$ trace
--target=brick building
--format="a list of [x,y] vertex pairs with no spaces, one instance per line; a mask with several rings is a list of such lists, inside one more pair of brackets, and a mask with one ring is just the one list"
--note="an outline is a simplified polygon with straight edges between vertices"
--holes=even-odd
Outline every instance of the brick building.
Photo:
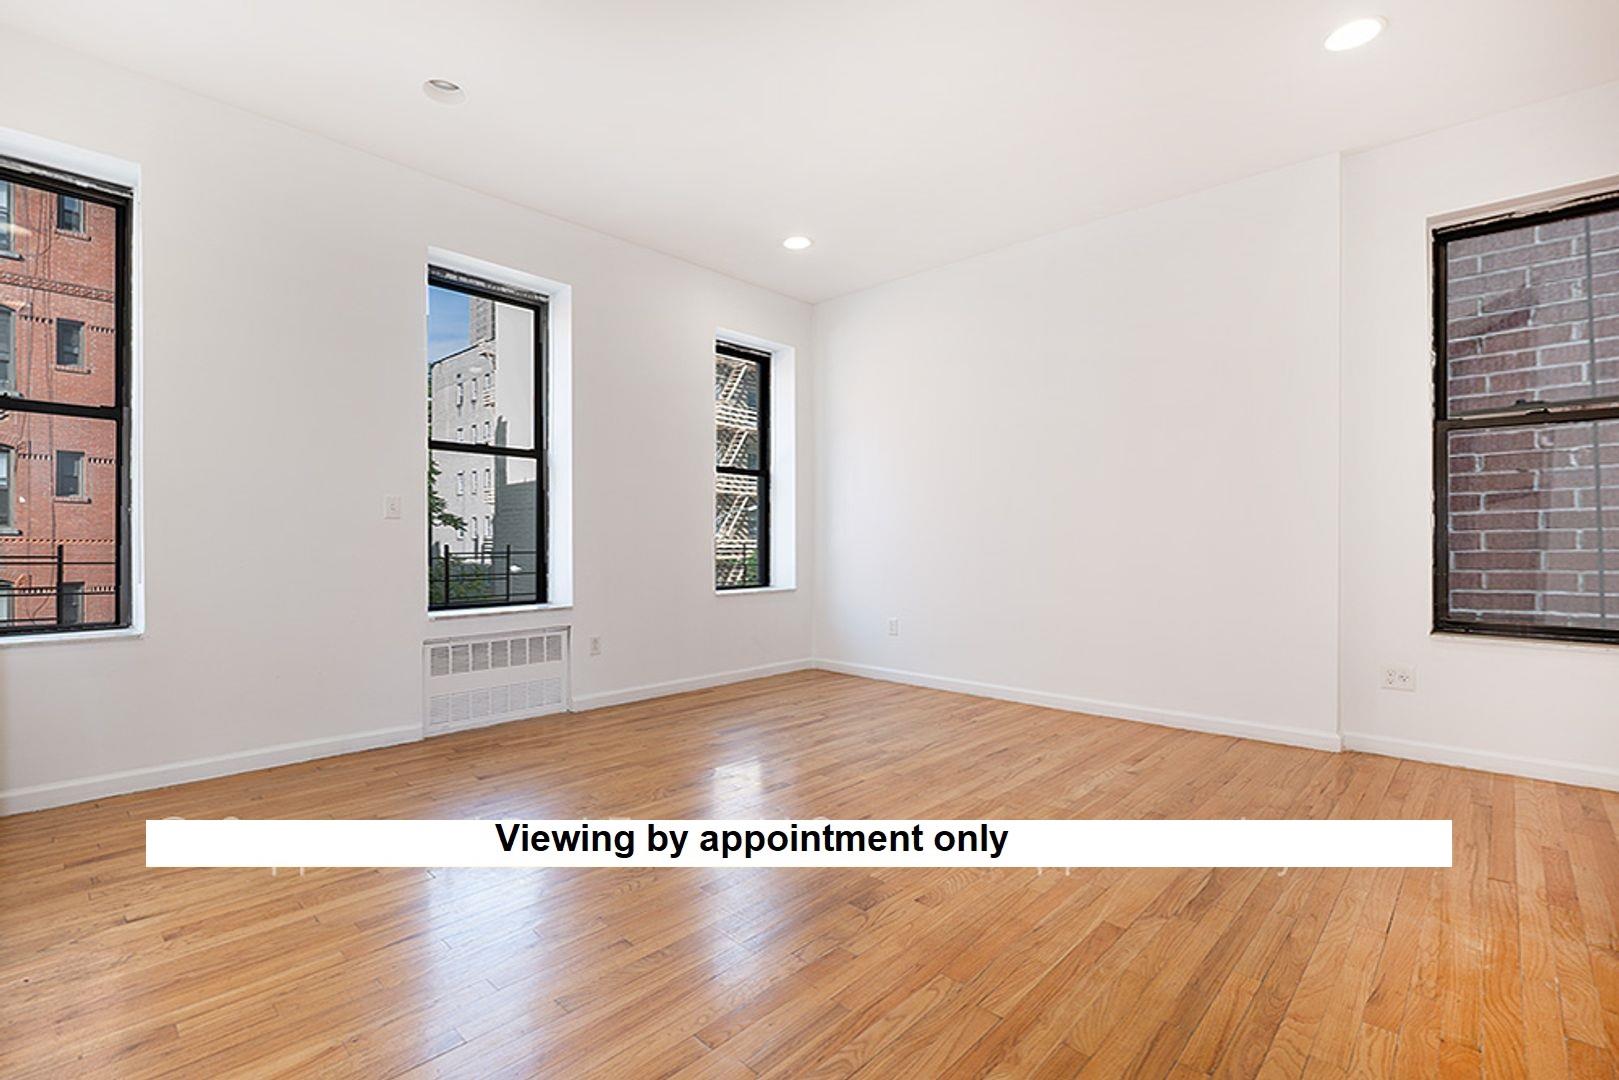
[[[1619,626],[1619,422],[1537,423],[1451,433],[1448,449],[1450,609],[1455,618],[1593,628]],[[1611,212],[1488,234],[1451,243],[1447,268],[1446,387],[1450,416],[1523,405],[1619,397],[1619,214]]]
[[[119,482],[116,425],[112,421],[6,409],[0,397],[0,623],[16,626],[111,623],[116,617]],[[115,208],[0,178],[0,395],[79,405],[107,406],[117,403],[116,293],[118,268]]]

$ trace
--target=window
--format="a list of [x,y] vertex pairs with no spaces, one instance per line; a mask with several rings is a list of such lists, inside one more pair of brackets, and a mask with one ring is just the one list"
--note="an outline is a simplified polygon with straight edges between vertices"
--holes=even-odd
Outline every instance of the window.
[[[0,158],[0,220],[16,223],[19,206],[39,211],[28,232],[0,229],[6,245],[6,310],[0,322],[0,448],[0,507],[5,535],[0,547],[0,579],[11,583],[9,620],[0,625],[3,636],[127,627],[131,622],[129,429],[130,193],[124,189]],[[62,214],[64,196],[86,225],[93,219],[108,224],[71,242],[72,258],[58,258],[65,242],[51,227],[52,213]],[[84,328],[103,328],[109,345],[90,367]],[[72,378],[58,376],[59,364],[77,369]],[[50,324],[57,312],[71,317]],[[24,311],[40,316],[24,323]]]
[[56,227],[60,230],[82,234],[85,230],[85,208],[83,199],[75,196],[60,194],[57,199]]
[[[429,513],[428,570],[429,610],[541,603],[547,598],[545,376],[546,298],[535,293],[432,266],[428,274]],[[476,407],[492,419],[468,424],[456,421],[470,380]],[[455,474],[454,495],[440,495],[441,479]],[[465,482],[468,471],[473,475],[470,496]],[[484,472],[481,492],[477,472]]]
[[13,621],[13,583],[0,578],[0,633],[8,628]]
[[78,626],[83,622],[84,582],[63,582],[58,592],[58,602],[59,606],[57,620],[60,626]]
[[14,384],[15,319],[15,312],[7,307],[0,307],[0,392],[9,392],[13,390]]
[[58,366],[71,367],[81,366],[83,358],[83,323],[74,320],[58,319],[56,323],[56,362]]
[[9,531],[13,528],[12,487],[13,450],[9,447],[0,446],[0,530]]
[[55,455],[56,469],[55,495],[60,498],[79,498],[85,496],[84,473],[84,453],[79,451],[57,450]]
[[1573,205],[1434,231],[1435,424],[1434,429],[1435,538],[1434,625],[1439,631],[1619,642],[1619,317],[1619,193]]
[[716,467],[715,494],[715,584],[721,590],[769,585],[769,394],[770,354],[722,342],[716,342],[715,369]]

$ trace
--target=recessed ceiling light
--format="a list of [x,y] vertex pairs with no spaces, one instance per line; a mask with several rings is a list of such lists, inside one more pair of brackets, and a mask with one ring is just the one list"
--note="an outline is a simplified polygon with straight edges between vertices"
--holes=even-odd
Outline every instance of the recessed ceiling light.
[[1372,16],[1353,20],[1342,25],[1335,30],[1325,39],[1324,46],[1328,51],[1345,51],[1357,48],[1368,43],[1378,36],[1387,26],[1387,20],[1380,16]]
[[800,251],[811,247],[813,243],[812,239],[806,236],[798,235],[786,237],[782,242],[782,246],[789,250],[796,251]]
[[435,78],[423,82],[423,92],[431,99],[442,104],[455,105],[465,101],[465,92],[460,85],[450,80]]

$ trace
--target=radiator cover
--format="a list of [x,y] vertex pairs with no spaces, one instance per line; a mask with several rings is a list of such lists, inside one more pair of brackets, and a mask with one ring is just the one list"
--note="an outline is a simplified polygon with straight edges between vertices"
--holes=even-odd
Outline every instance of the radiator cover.
[[425,732],[428,736],[566,711],[569,703],[570,632],[568,627],[549,627],[539,629],[428,640],[423,646],[423,719]]

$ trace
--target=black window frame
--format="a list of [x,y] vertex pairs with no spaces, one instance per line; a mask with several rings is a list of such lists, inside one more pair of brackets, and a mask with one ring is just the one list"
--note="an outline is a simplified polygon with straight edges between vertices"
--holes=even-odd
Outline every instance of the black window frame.
[[[1450,438],[1454,433],[1502,428],[1559,427],[1619,420],[1619,395],[1604,395],[1570,401],[1520,401],[1511,406],[1465,411],[1452,416],[1449,405],[1448,308],[1448,243],[1619,210],[1619,190],[1430,229],[1432,296],[1433,501],[1432,506],[1432,631],[1436,633],[1619,645],[1619,625],[1611,629],[1458,619],[1451,616],[1449,578]],[[1600,440],[1595,441],[1594,452],[1600,454]]]
[[[115,269],[113,402],[107,405],[87,405],[28,398],[11,390],[0,390],[0,410],[113,422],[116,459],[114,463],[114,583],[111,620],[63,626],[58,623],[0,628],[0,638],[125,630],[133,625],[133,606],[130,540],[132,533],[131,389],[132,375],[131,299],[134,287],[132,259],[133,193],[129,188],[14,158],[0,158],[0,184],[10,184],[10,220],[18,217],[18,185],[59,196],[65,194],[114,210]],[[59,545],[53,568],[55,580],[62,581],[64,568],[75,565],[75,560],[65,560]],[[55,484],[53,457],[52,489]]]
[[[428,451],[430,461],[433,451],[534,460],[536,472],[536,517],[537,561],[534,598],[525,596],[510,600],[480,597],[460,602],[453,601],[446,586],[443,602],[434,602],[431,585],[428,590],[428,612],[435,612],[543,605],[549,602],[548,471],[549,428],[548,297],[543,294],[430,264],[427,271],[427,285],[529,309],[534,314],[534,429],[531,449],[432,438],[429,425]],[[432,553],[432,519],[429,513],[427,523],[426,562],[430,576],[435,568]],[[476,438],[476,425],[471,435]]]
[[[759,504],[759,581],[725,586],[715,582],[716,591],[738,591],[771,587],[772,582],[770,554],[771,542],[770,514],[771,392],[770,379],[773,356],[770,352],[717,339],[715,343],[715,355],[754,363],[758,369],[759,396],[758,411],[758,467],[753,469],[715,464],[716,479],[719,475],[733,475],[755,478]],[[713,577],[715,567],[711,564],[709,572]],[[710,494],[717,498],[717,490]],[[717,563],[717,549],[713,556]]]

